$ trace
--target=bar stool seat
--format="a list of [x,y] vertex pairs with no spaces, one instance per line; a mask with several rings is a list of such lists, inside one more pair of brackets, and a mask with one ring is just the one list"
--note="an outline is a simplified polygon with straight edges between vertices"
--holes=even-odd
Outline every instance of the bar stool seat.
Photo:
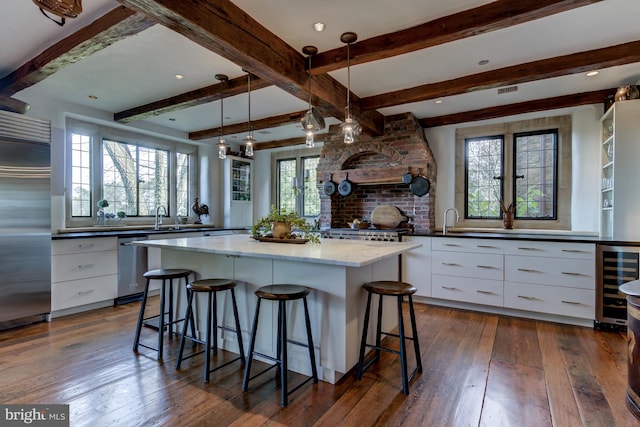
[[[368,293],[362,337],[356,379],[361,380],[363,372],[379,359],[380,350],[400,355],[402,379],[402,390],[404,394],[408,395],[409,383],[417,372],[422,373],[422,366],[412,296],[417,290],[413,285],[399,281],[376,281],[363,284],[363,287]],[[393,296],[397,297],[398,327],[399,333],[395,334],[381,330],[383,304],[381,299],[385,296]],[[367,344],[367,337],[370,313],[372,294],[379,294],[376,339],[375,345]],[[408,296],[409,309],[412,332],[412,337],[407,337],[405,334],[402,310],[402,301],[405,296]],[[409,376],[407,370],[406,345],[405,340],[413,340],[416,362],[416,367]],[[400,351],[381,346],[381,335],[392,336],[400,339]],[[367,347],[375,349],[375,355],[365,364],[365,351]]]
[[[310,289],[304,286],[288,284],[276,284],[262,287],[255,291],[257,301],[247,362],[245,368],[242,390],[248,391],[249,381],[275,367],[278,375],[279,370],[281,386],[281,406],[285,408],[288,404],[288,396],[308,382],[318,383],[318,379],[307,299]],[[257,330],[260,306],[263,299],[278,302],[277,341],[277,353],[276,358],[254,351]],[[304,347],[308,347],[311,366],[312,376],[308,378],[289,391],[287,380],[287,343],[289,343]],[[307,344],[287,339],[286,302],[303,299],[306,330],[307,334]],[[251,377],[251,370],[253,355],[257,355],[261,357],[276,362]]]
[[[210,379],[210,373],[222,368],[236,361],[240,361],[243,368],[245,364],[245,357],[237,306],[234,288],[238,285],[235,281],[228,279],[211,278],[194,281],[187,285],[188,293],[188,300],[184,326],[180,343],[176,366],[176,369],[180,369],[182,361],[203,353],[205,353],[204,383],[208,383]],[[215,356],[218,350],[217,329],[225,330],[235,332],[238,343],[239,351],[239,356],[220,365],[212,369],[210,368],[211,356],[211,348]],[[204,341],[196,338],[193,332],[193,298],[196,293],[208,293],[208,301],[206,336]],[[231,292],[233,313],[235,322],[235,329],[218,324],[217,305],[217,293],[228,290]],[[188,340],[205,345],[205,349],[200,351],[195,351],[186,356],[183,356],[185,341]],[[192,324],[192,336],[187,336],[188,324]]]
[[[140,311],[137,324],[133,347],[134,352],[138,352],[138,346],[140,346],[157,351],[157,359],[162,359],[163,351],[163,340],[165,327],[167,327],[170,335],[174,334],[173,325],[185,319],[174,319],[173,294],[173,279],[184,279],[186,284],[190,275],[195,273],[191,270],[174,268],[175,269],[157,269],[148,271],[143,274],[146,281],[143,297],[141,301]],[[151,280],[162,280],[160,296],[160,309],[159,314],[147,317],[145,317],[145,313],[149,290],[149,285]],[[140,342],[141,331],[143,324],[154,328],[158,330],[158,343],[157,348]],[[169,281],[168,310],[165,306],[167,305],[167,298],[166,281]],[[157,318],[157,325],[150,321]],[[169,318],[165,322],[165,317]]]

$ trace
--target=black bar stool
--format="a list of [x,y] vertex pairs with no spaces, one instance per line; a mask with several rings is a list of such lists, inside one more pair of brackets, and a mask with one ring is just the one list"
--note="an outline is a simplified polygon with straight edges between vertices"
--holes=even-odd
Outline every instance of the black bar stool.
[[[357,374],[357,379],[360,380],[364,371],[373,363],[379,359],[380,350],[400,355],[402,376],[402,388],[404,395],[408,394],[408,384],[417,372],[422,373],[422,366],[412,296],[416,291],[415,287],[407,283],[399,281],[375,281],[362,285],[368,294],[359,358]],[[381,331],[382,316],[382,296],[397,296],[398,324],[399,334],[395,334]],[[376,340],[376,345],[367,344],[367,336],[372,294],[379,294]],[[417,365],[409,377],[407,373],[406,340],[413,340]],[[402,308],[402,303],[404,295],[408,297],[412,333],[412,337],[405,336]],[[400,351],[395,350],[381,346],[381,338],[382,334],[399,338],[400,342]],[[364,359],[366,346],[376,350],[373,358],[365,363]]]
[[[254,318],[249,350],[242,387],[243,392],[248,390],[249,381],[275,367],[279,370],[281,386],[281,406],[285,407],[288,403],[288,395],[292,393],[311,380],[314,384],[318,382],[318,378],[310,322],[307,299],[306,298],[310,291],[308,287],[296,285],[280,284],[278,285],[270,285],[259,288],[255,293],[258,299]],[[254,351],[260,307],[262,299],[278,302],[277,341],[277,357],[268,356]],[[312,372],[311,376],[288,392],[287,375],[287,342],[304,347],[308,346]],[[299,299],[303,299],[307,336],[308,340],[307,344],[287,339],[286,302]],[[250,377],[252,361],[254,354],[275,362],[277,362],[269,367]]]
[[[235,281],[227,279],[201,279],[193,282],[187,285],[188,293],[188,302],[183,329],[177,360],[176,369],[180,369],[182,361],[200,354],[205,353],[205,366],[204,383],[209,382],[210,377],[210,373],[239,360],[244,368],[245,362],[244,349],[243,344],[236,300],[234,289],[237,284]],[[217,355],[218,345],[217,329],[232,331],[236,333],[239,349],[239,357],[233,359],[212,369],[210,368],[211,354],[212,347],[214,355]],[[198,293],[208,293],[207,325],[205,342],[196,338],[193,332],[193,308],[192,304],[194,295]],[[228,290],[231,292],[233,312],[235,321],[235,330],[222,325],[218,325],[217,304],[217,292],[225,291]],[[205,345],[205,350],[195,352],[183,357],[184,346],[186,339]],[[192,336],[187,336],[187,328],[190,323],[192,326]],[[212,324],[214,327],[212,332]]]
[[[147,279],[140,309],[133,347],[134,352],[138,352],[138,345],[158,352],[157,359],[162,359],[164,330],[167,326],[170,335],[174,334],[173,329],[174,324],[183,320],[181,319],[174,320],[173,293],[173,280],[183,278],[186,284],[190,275],[195,273],[188,269],[158,269],[145,272],[142,276]],[[160,310],[159,314],[148,317],[144,317],[148,296],[150,280],[162,280],[160,304]],[[141,331],[143,324],[158,329],[158,347],[156,348],[140,342]],[[166,281],[169,280],[169,288],[168,309],[166,309]],[[153,322],[148,320],[157,319],[157,325]],[[193,335],[195,335],[195,327],[192,326]],[[169,318],[165,322],[165,317]]]

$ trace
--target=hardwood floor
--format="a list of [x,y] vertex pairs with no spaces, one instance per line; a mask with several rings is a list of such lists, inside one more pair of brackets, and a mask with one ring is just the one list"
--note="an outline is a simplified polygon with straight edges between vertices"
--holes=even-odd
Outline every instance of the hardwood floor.
[[[142,348],[137,355],[131,349],[138,307],[138,302],[57,319],[53,321],[0,332],[0,403],[69,403],[72,426],[133,426],[156,425],[180,426],[273,425],[311,426],[567,426],[636,426],[640,424],[625,407],[627,359],[625,334],[417,304],[416,309],[424,371],[412,381],[409,396],[401,394],[399,358],[383,352],[380,362],[372,366],[359,382],[351,372],[337,384],[306,385],[290,396],[289,406],[283,410],[279,405],[279,388],[270,373],[254,380],[248,393],[241,392],[242,373],[237,362],[213,373],[210,385],[202,382],[202,356],[186,361],[180,371],[174,369],[178,338],[166,340],[166,355],[163,363],[156,361],[153,352]],[[302,378],[294,374],[290,376],[291,384]],[[223,353],[219,358],[232,357],[231,353]],[[416,366],[410,355],[409,368]]]

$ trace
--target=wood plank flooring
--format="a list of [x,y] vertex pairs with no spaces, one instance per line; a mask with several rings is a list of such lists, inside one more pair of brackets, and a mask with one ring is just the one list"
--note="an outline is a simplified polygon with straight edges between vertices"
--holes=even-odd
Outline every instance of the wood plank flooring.
[[[417,304],[416,311],[424,371],[411,382],[409,397],[401,393],[399,357],[383,351],[380,361],[372,366],[359,382],[351,372],[337,384],[307,384],[290,396],[289,406],[283,410],[279,405],[279,386],[269,373],[254,380],[248,393],[241,392],[242,372],[237,362],[213,373],[209,385],[202,382],[202,356],[185,361],[180,372],[174,369],[178,338],[167,339],[164,362],[156,362],[154,353],[142,347],[137,355],[131,348],[139,302],[55,319],[50,323],[41,323],[0,332],[0,403],[69,403],[72,426],[360,426],[546,426],[563,427],[586,426],[640,426],[625,405],[627,359],[625,334],[523,319]],[[294,384],[304,378],[292,373],[289,381]],[[234,355],[222,352],[219,361]],[[415,365],[414,357],[409,357],[409,369]],[[396,340],[389,338],[389,345],[397,347]]]

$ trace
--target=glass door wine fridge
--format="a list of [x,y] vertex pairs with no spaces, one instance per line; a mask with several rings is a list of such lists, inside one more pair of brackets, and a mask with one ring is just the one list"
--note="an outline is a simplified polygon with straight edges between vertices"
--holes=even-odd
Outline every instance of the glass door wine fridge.
[[626,296],[618,290],[623,283],[639,279],[639,270],[640,248],[636,247],[598,245],[597,258],[596,309],[596,325],[627,325],[627,317]]

